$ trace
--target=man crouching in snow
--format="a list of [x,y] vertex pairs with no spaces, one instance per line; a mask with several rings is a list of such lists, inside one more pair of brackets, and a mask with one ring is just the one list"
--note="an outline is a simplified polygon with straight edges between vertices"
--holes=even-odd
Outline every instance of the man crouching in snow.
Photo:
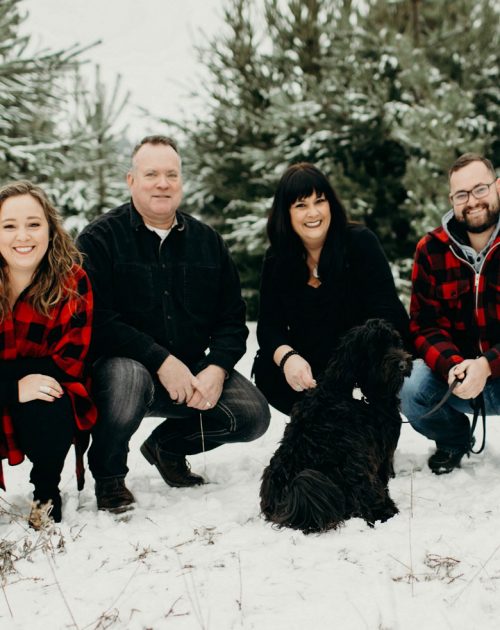
[[[412,374],[406,381],[401,392],[402,410],[415,429],[436,442],[437,450],[428,460],[429,467],[436,474],[448,473],[460,466],[461,459],[471,448],[470,424],[466,414],[472,411],[471,401],[482,394],[486,414],[500,414],[500,243],[499,204],[500,182],[490,161],[478,154],[463,154],[449,170],[449,197],[453,208],[443,217],[442,226],[429,233],[418,242],[412,276],[413,286],[410,309],[410,330],[413,336],[416,352],[424,359],[416,361]],[[460,379],[445,404],[438,405],[455,379]],[[435,412],[427,413],[436,406],[440,407]]]
[[85,266],[93,286],[95,298],[95,327],[93,337],[94,366],[93,371],[94,396],[99,412],[98,428],[93,432],[88,465],[94,477],[98,508],[114,512],[129,510],[135,499],[125,485],[129,441],[145,416],[166,417],[141,446],[141,452],[150,464],[155,465],[167,484],[176,487],[193,486],[204,483],[203,478],[191,472],[185,456],[215,448],[224,443],[250,441],[262,435],[269,425],[270,413],[265,397],[246,379],[232,368],[244,353],[248,331],[245,325],[245,306],[241,296],[238,272],[222,239],[213,229],[178,209],[182,199],[181,161],[175,142],[165,136],[148,136],[135,147],[127,180],[132,199],[95,220],[79,235],[78,244],[85,257]]

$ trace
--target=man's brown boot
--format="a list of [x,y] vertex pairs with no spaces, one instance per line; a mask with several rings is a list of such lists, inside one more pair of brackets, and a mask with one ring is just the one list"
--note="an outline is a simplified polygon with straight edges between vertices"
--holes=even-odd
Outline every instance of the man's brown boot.
[[152,441],[150,436],[141,446],[140,450],[143,455],[150,464],[156,466],[162,477],[167,484],[173,487],[188,487],[205,484],[205,480],[201,476],[191,472],[190,468],[184,456],[171,453],[162,450]]

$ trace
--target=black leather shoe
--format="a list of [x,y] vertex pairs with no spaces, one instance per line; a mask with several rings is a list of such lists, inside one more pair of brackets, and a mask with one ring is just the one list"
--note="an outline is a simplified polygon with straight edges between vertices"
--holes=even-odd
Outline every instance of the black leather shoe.
[[190,468],[184,456],[173,454],[162,450],[148,438],[140,447],[140,451],[148,462],[156,467],[167,484],[173,487],[188,487],[205,484],[205,480],[201,476],[191,472]]
[[95,481],[95,491],[98,510],[105,510],[114,513],[121,513],[133,509],[133,503],[135,503],[135,498],[125,485],[124,477],[115,477],[114,478],[104,479]]
[[463,451],[456,453],[454,453],[438,448],[434,454],[429,458],[428,463],[429,467],[434,474],[447,474],[451,472],[456,468],[460,468],[462,459],[465,454]]

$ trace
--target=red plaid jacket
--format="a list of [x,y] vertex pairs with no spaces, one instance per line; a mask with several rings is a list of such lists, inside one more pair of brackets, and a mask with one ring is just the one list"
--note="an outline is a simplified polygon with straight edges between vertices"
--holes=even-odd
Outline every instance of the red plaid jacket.
[[412,276],[413,287],[410,308],[410,330],[416,350],[430,368],[446,378],[451,367],[464,359],[484,356],[488,359],[493,377],[500,377],[500,236],[496,238],[485,258],[478,274],[443,228],[439,227],[422,238],[417,246]]
[[[90,344],[92,323],[93,297],[88,277],[81,267],[75,265],[68,281],[78,292],[78,296],[61,302],[53,309],[48,317],[39,314],[26,302],[21,299],[17,302],[13,310],[0,324],[0,361],[7,361],[27,357],[51,357],[55,364],[68,375],[68,382],[60,382],[71,400],[77,427],[83,431],[89,430],[95,422],[97,417],[96,409],[89,395],[90,387],[89,381],[84,375],[84,360]],[[8,407],[3,406],[0,429],[0,486],[5,489],[1,460],[6,457],[11,466],[23,462],[24,455],[17,446],[11,418]],[[82,487],[83,475],[81,453],[76,469],[81,476],[78,487]]]

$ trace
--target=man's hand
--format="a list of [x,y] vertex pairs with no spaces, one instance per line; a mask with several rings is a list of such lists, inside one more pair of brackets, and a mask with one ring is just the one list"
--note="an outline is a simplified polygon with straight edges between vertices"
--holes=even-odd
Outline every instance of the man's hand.
[[225,373],[224,369],[216,365],[210,364],[198,373],[196,377],[199,384],[196,388],[192,397],[187,403],[188,407],[206,411],[216,405],[221,395],[225,378]]
[[448,375],[448,382],[450,385],[457,376],[462,381],[453,389],[453,394],[462,399],[471,399],[477,397],[484,389],[487,379],[491,374],[491,370],[488,362],[485,357],[480,357],[476,359],[467,359],[452,368]]
[[195,389],[199,387],[198,380],[184,363],[171,354],[165,360],[157,371],[158,376],[161,383],[167,391],[171,399],[175,402],[182,404],[188,401],[192,398]]
[[307,389],[316,387],[316,382],[313,376],[310,364],[303,358],[299,355],[292,355],[285,363],[283,368],[286,381],[292,389],[299,392]]

